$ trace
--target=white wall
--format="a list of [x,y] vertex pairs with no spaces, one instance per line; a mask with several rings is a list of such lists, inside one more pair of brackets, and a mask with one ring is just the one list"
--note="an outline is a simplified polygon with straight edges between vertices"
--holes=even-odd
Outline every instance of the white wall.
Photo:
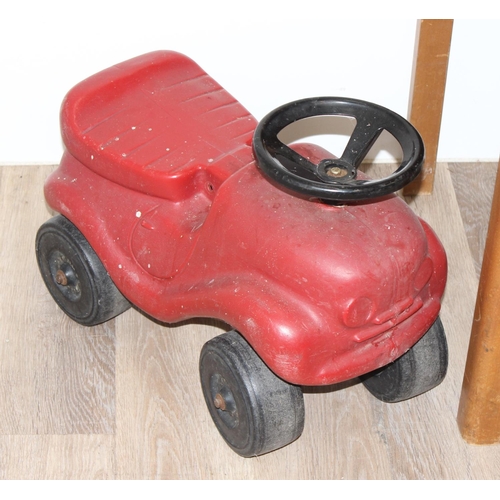
[[[69,88],[82,79],[115,63],[152,50],[169,49],[183,52],[195,60],[259,119],[276,106],[291,100],[314,95],[342,95],[373,101],[406,116],[417,16],[406,20],[370,18],[366,15],[348,19],[336,15],[335,1],[317,0],[305,2],[257,0],[251,2],[184,0],[180,2],[141,0],[88,0],[84,2],[37,1],[19,0],[1,8],[0,51],[0,164],[37,163],[57,163],[63,149],[59,136],[58,112],[61,100]],[[439,155],[439,159],[498,159],[500,147],[500,125],[497,93],[500,88],[500,22],[496,20],[479,21],[457,20],[455,24]]]

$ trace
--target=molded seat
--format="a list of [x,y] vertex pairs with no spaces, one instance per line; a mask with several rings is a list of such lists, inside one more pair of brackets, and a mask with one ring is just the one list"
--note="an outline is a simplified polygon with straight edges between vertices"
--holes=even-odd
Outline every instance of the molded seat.
[[256,121],[247,110],[188,57],[171,51],[158,51],[129,60],[94,75],[74,87],[66,96],[61,109],[61,126],[64,142],[69,153],[95,172],[121,185],[152,195],[173,200],[184,199],[194,192],[199,180],[210,183],[214,189],[236,170],[253,161],[251,142]]

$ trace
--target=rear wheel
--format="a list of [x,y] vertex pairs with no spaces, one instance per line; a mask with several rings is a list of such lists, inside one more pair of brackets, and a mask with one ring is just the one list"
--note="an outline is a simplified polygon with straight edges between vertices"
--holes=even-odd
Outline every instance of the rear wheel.
[[447,372],[448,360],[448,351],[446,338],[443,326],[439,316],[426,334],[405,354],[390,364],[360,378],[364,385],[374,396],[385,402],[399,402],[414,397],[434,388],[442,382]]
[[117,289],[95,252],[80,231],[65,217],[58,215],[49,220],[40,227],[36,239],[36,255],[42,277],[50,293],[56,302],[67,315],[75,321],[83,325],[90,326],[101,323],[114,317],[128,309],[130,304]]
[[242,336],[235,330],[212,339],[204,345],[200,358],[200,375],[202,389],[209,412],[218,430],[226,442],[235,452],[244,457],[257,456],[280,448],[292,442],[301,435],[304,425],[304,403],[301,389],[284,381],[278,377],[268,368]]

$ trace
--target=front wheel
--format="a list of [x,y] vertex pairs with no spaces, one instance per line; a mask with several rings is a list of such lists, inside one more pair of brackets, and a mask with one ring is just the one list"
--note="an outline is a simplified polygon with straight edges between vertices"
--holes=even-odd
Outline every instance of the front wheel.
[[405,354],[388,365],[361,377],[364,386],[377,398],[385,402],[399,402],[417,396],[434,388],[442,382],[447,372],[448,360],[448,351],[446,337],[442,323],[439,316],[426,334]]
[[57,215],[42,225],[39,230],[36,237],[36,256],[42,277],[50,293],[56,302],[67,315],[75,321],[86,326],[96,325],[112,318],[128,309],[131,305],[123,296],[115,286],[100,260],[81,232],[66,218],[61,215]]
[[200,374],[202,390],[210,414],[218,430],[226,442],[235,452],[244,457],[258,456],[280,448],[292,442],[301,435],[304,425],[304,403],[301,389],[282,380],[269,369],[242,336],[236,330],[214,338],[204,345],[200,358]]

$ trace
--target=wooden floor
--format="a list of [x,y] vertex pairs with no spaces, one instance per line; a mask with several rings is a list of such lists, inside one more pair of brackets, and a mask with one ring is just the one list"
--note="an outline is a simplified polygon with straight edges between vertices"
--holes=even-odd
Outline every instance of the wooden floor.
[[192,322],[171,327],[157,324],[133,309],[112,321],[94,328],[80,327],[66,318],[49,296],[38,273],[33,250],[36,230],[50,215],[43,201],[42,185],[52,166],[0,167],[0,458],[0,479],[96,478],[228,479],[500,479],[500,445],[479,447],[465,444],[455,423],[468,343],[496,164],[439,164],[434,195],[408,200],[413,209],[431,224],[445,245],[449,260],[449,278],[441,315],[448,337],[450,356],[449,374],[440,387],[411,401],[390,405],[374,399],[358,382],[305,392],[306,424],[302,437],[288,447],[260,458],[244,459],[237,456],[221,441],[204,404],[197,374],[198,354],[204,342],[222,330],[208,322]]

